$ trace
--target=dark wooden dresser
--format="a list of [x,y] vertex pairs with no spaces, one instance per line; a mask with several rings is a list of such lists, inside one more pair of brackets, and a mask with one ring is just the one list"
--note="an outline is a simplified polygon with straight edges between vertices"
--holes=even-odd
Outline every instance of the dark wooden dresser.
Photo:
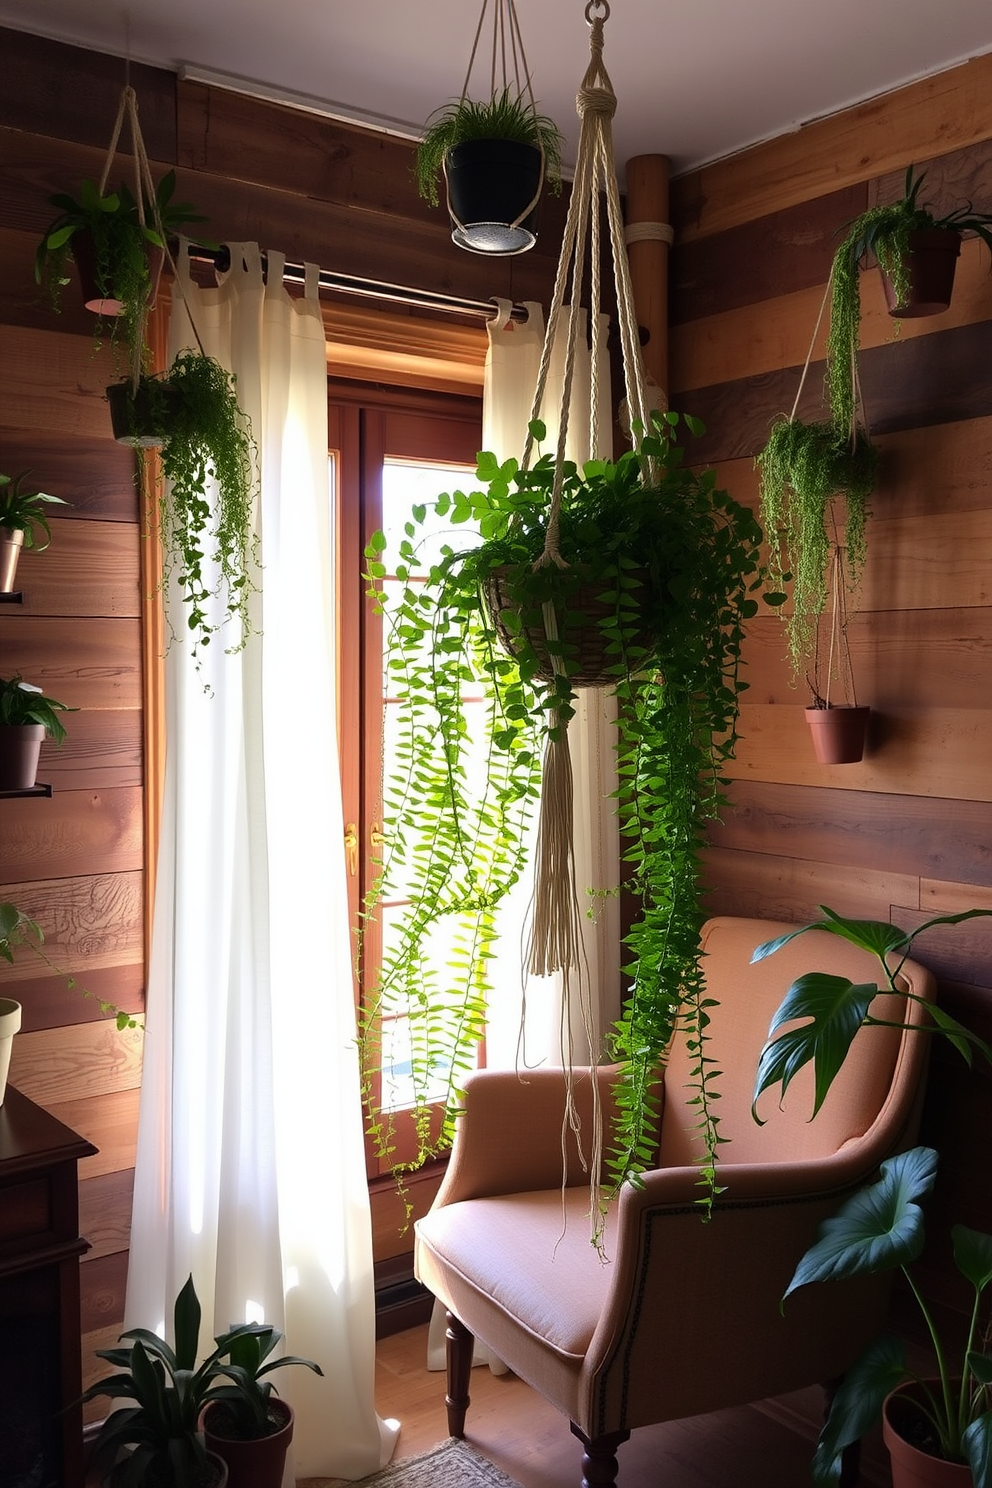
[[77,1162],[97,1149],[8,1084],[0,1115],[0,1488],[82,1488],[82,1416],[77,1402],[81,1391],[79,1257],[89,1246],[78,1234]]

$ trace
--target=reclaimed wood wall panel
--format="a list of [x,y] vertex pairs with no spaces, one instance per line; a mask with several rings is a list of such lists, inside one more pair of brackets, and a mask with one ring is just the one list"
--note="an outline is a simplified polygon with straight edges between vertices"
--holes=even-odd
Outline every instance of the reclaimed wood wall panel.
[[38,779],[52,783],[56,790],[101,790],[143,783],[141,716],[136,710],[86,710],[72,716],[71,731],[60,747],[48,740],[42,745]]
[[138,522],[138,499],[133,453],[125,446],[110,442],[105,437],[77,436],[47,430],[43,440],[35,433],[11,429],[0,424],[0,469],[7,473],[30,470],[34,486],[71,503],[67,508],[49,508],[50,522],[56,537],[58,524],[65,518],[131,523]]
[[989,99],[992,94],[992,53],[831,116],[814,121],[793,132],[707,166],[672,183],[672,220],[683,243],[749,222],[842,187],[891,173],[904,174],[907,163],[930,163],[935,157],[987,142]]
[[[992,700],[992,280],[984,244],[965,243],[950,312],[897,327],[884,310],[876,269],[863,273],[862,374],[866,411],[882,460],[868,528],[868,557],[850,629],[859,700],[873,706],[867,755],[859,765],[818,766],[802,713],[807,689],[793,684],[780,620],[765,610],[748,627],[740,742],[721,822],[711,826],[704,868],[709,910],[799,921],[816,916],[820,905],[914,929],[933,915],[992,905],[992,761],[987,740]],[[672,209],[679,236],[673,256],[672,405],[703,418],[707,434],[687,443],[687,459],[716,464],[719,481],[755,511],[759,507],[755,459],[775,418],[792,410],[821,304],[832,243],[859,205],[898,199],[909,163],[927,170],[923,197],[943,213],[971,199],[978,210],[992,210],[992,56],[765,144],[672,184]],[[943,1152],[937,1207],[942,1220],[992,1217],[987,1191],[977,1210],[970,1193],[992,1140],[992,1075],[967,1072],[954,1053],[935,1051],[923,1130]],[[914,952],[937,973],[945,1005],[980,1031],[992,1028],[992,922],[978,921],[921,935]],[[804,419],[823,419],[823,324],[797,410]],[[948,1259],[927,1269],[934,1297],[949,1291]]]
[[91,1248],[86,1257],[87,1262],[128,1249],[131,1209],[133,1193],[133,1173],[127,1170],[88,1179],[79,1185],[79,1219],[80,1233],[89,1243]]
[[0,813],[0,858],[5,876],[18,882],[91,873],[140,872],[143,864],[142,804],[139,786],[98,791],[55,792],[51,800],[40,803],[35,798],[9,799]]
[[22,1004],[22,1029],[28,1031],[102,1019],[109,1015],[102,1005],[122,1010],[139,1019],[144,1012],[144,965],[142,960],[104,968],[89,967],[79,978],[54,974],[39,959],[34,964],[36,974],[27,974],[16,982],[16,997]]
[[82,1159],[79,1165],[79,1181],[115,1172],[134,1171],[139,1095],[138,1087],[99,1096],[50,1103],[48,1108],[55,1117],[82,1135],[98,1149],[95,1155]]
[[141,1058],[143,1038],[140,1028],[119,1031],[113,1018],[63,1028],[19,1034],[11,1061],[11,1080],[28,1098],[47,1108],[52,1102],[86,1099],[118,1091],[137,1088],[140,1083]]
[[[18,583],[23,583],[27,604],[0,611],[0,657],[14,656],[24,677],[71,707],[82,709],[140,709],[141,703],[140,628],[130,619],[93,618],[83,629],[78,624],[78,616],[67,618],[32,613],[39,605],[39,596],[52,591],[51,583],[40,584],[35,581],[48,573],[44,567],[48,553],[24,555],[24,569],[18,568]],[[78,551],[78,542],[66,545]]]

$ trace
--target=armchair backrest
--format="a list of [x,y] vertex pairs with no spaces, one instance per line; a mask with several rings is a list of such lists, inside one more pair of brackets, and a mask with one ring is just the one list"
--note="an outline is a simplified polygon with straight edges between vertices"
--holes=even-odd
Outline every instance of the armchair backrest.
[[[719,1150],[723,1164],[793,1162],[830,1156],[864,1135],[884,1111],[901,1101],[912,1105],[909,1070],[922,1055],[919,1035],[894,1028],[862,1028],[815,1121],[810,1119],[813,1108],[813,1071],[808,1065],[794,1079],[781,1106],[778,1091],[765,1091],[757,1108],[764,1126],[752,1119],[751,1105],[760,1051],[768,1035],[771,1018],[797,976],[818,970],[861,982],[877,983],[880,970],[874,958],[834,934],[810,931],[758,964],[750,965],[751,954],[759,944],[796,927],[781,922],[717,916],[706,923],[702,933],[707,992],[720,1003],[712,1012],[708,1053],[720,1071],[718,1113],[726,1145]],[[674,1044],[665,1074],[665,1102],[659,1153],[660,1167],[682,1166],[699,1160],[698,1108],[691,1104],[691,1060],[681,1039]],[[903,1022],[920,1022],[918,1011],[903,998],[888,995],[873,1002],[872,1014]],[[933,975],[915,963],[907,962],[901,976],[911,991],[929,999],[934,997]]]

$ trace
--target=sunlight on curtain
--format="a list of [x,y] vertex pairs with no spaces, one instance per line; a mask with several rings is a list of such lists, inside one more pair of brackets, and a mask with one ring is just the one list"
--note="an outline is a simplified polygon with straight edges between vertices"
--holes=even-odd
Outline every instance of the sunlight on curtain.
[[[315,267],[308,266],[306,296],[293,301],[282,286],[282,256],[270,252],[265,285],[257,245],[234,244],[231,270],[217,290],[201,291],[185,277],[185,289],[204,348],[237,374],[238,393],[259,447],[261,587],[252,599],[255,634],[235,656],[224,652],[238,638],[221,631],[204,653],[199,673],[182,639],[182,600],[176,591],[167,597],[176,636],[166,658],[167,763],[148,1002],[125,1326],[163,1327],[178,1289],[191,1271],[204,1309],[204,1349],[213,1333],[240,1321],[269,1321],[286,1331],[285,1351],[316,1359],[326,1378],[296,1367],[278,1374],[278,1389],[296,1409],[294,1445],[286,1475],[362,1477],[376,1470],[391,1454],[396,1429],[377,1420],[373,1400],[375,1326],[370,1217],[363,1152],[334,704],[334,625],[326,423],[326,364]],[[174,300],[169,353],[195,344],[181,299]]]

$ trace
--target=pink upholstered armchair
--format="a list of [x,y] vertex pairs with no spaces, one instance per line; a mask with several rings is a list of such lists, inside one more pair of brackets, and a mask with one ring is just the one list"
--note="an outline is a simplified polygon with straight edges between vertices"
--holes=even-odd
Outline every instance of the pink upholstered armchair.
[[[617,1446],[638,1426],[729,1407],[838,1378],[878,1331],[887,1303],[889,1276],[799,1292],[780,1314],[779,1301],[818,1224],[889,1155],[915,1139],[929,1038],[888,1028],[863,1028],[815,1121],[808,1067],[792,1083],[782,1109],[771,1090],[762,1097],[759,1127],[750,1110],[758,1057],[775,1010],[795,977],[814,969],[874,983],[873,960],[837,936],[811,931],[755,967],[749,961],[756,945],[791,928],[773,921],[717,917],[703,931],[708,992],[716,997],[710,1051],[721,1070],[722,1192],[708,1224],[700,1217],[695,1109],[687,1104],[690,1060],[678,1044],[665,1073],[658,1166],[644,1174],[644,1188],[625,1187],[608,1214],[605,1264],[590,1243],[587,1178],[573,1152],[562,1195],[561,1121],[564,1095],[561,1071],[479,1072],[467,1084],[465,1106],[448,1172],[432,1209],[417,1225],[417,1274],[448,1309],[448,1424],[452,1436],[464,1435],[473,1337],[477,1337],[566,1416],[584,1445],[583,1484],[615,1484]],[[913,993],[932,999],[933,978],[909,960],[902,973]],[[872,1014],[919,1022],[917,1005],[892,997]],[[591,1071],[579,1083],[588,1121]],[[598,1072],[607,1104],[613,1070]]]

